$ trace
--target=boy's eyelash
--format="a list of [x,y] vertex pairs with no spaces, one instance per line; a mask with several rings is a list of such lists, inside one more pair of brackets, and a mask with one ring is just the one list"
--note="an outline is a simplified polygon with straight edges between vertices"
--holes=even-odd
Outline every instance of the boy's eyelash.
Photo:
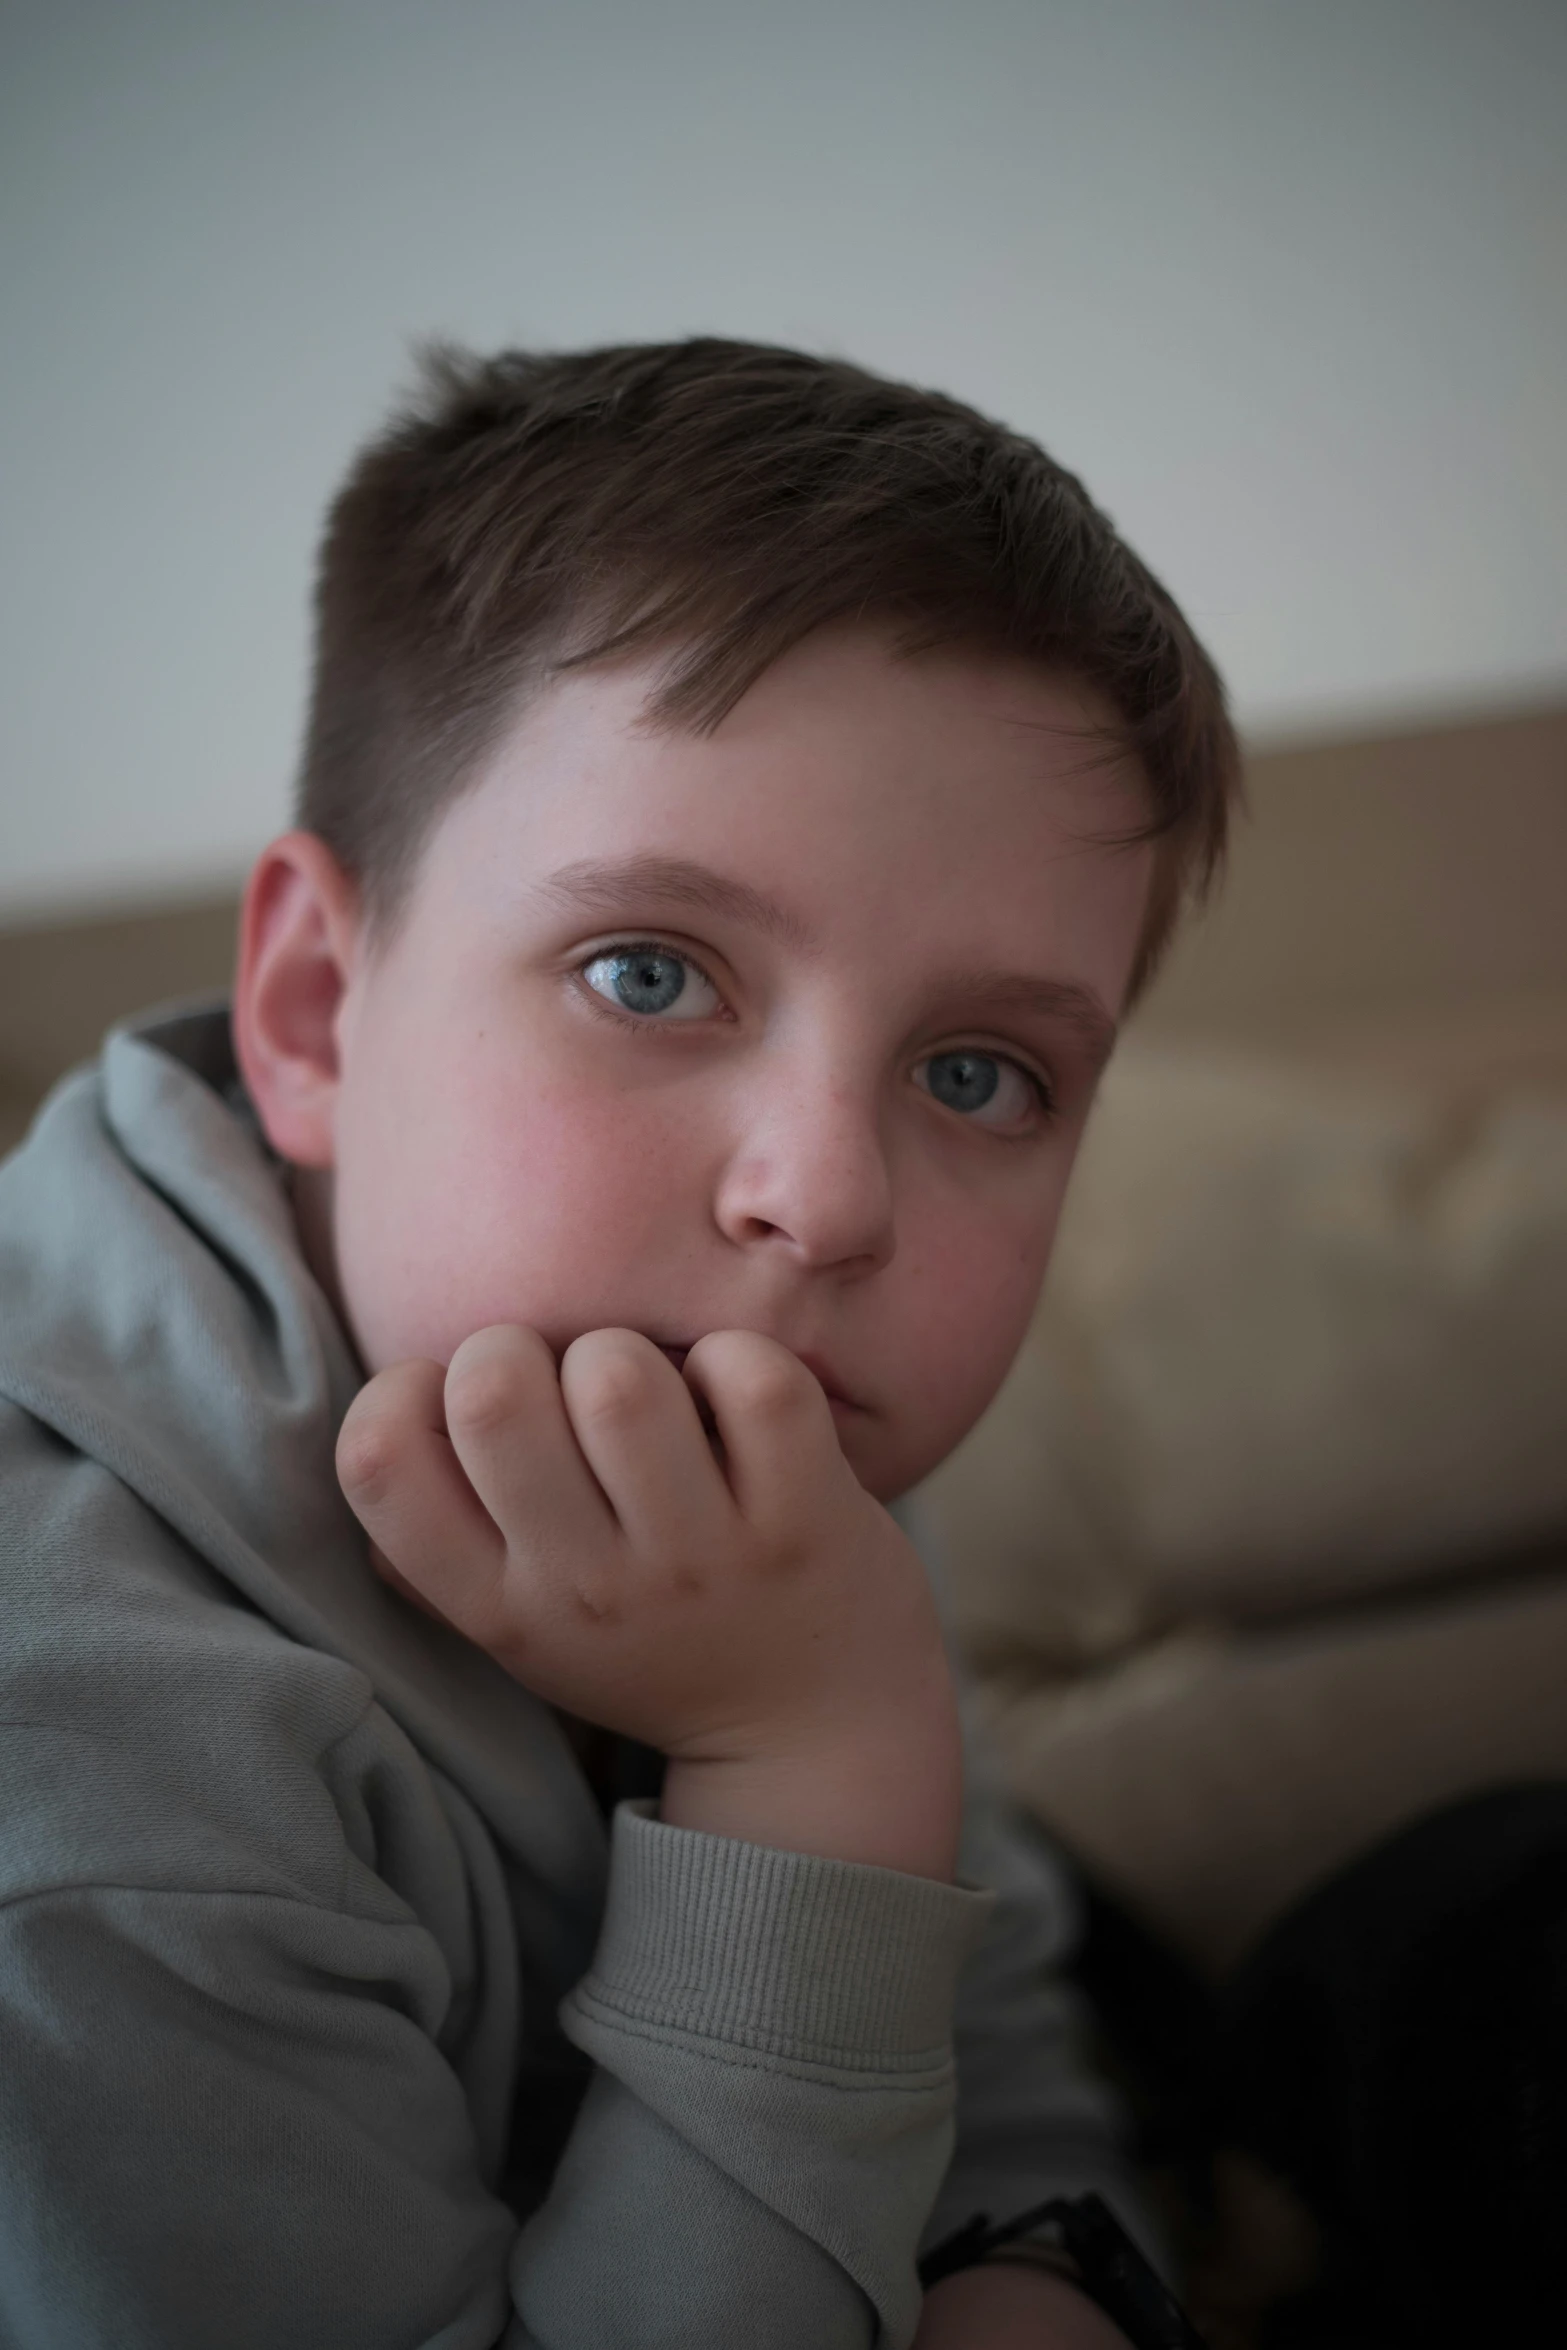
[[716,983],[700,958],[688,948],[654,936],[644,935],[613,939],[596,945],[576,962],[575,967],[580,973],[596,961],[620,957],[633,957],[640,953],[658,954],[680,962],[699,973],[716,990]]

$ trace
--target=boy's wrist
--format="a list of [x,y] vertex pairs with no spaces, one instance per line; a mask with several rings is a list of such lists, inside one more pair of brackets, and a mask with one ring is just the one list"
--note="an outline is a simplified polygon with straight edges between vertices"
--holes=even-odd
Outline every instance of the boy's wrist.
[[804,1854],[882,1867],[950,1883],[955,1873],[962,1804],[961,1744],[954,1705],[931,1718],[917,1715],[918,1736],[904,1724],[881,1731],[859,1722],[844,1736],[810,1737],[750,1753],[669,1758],[659,1811],[665,1823]]

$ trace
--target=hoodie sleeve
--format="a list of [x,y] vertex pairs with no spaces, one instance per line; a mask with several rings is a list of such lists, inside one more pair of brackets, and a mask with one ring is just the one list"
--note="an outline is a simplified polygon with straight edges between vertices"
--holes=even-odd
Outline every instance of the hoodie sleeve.
[[918,2319],[916,2243],[952,2151],[954,2084],[951,2032],[956,1976],[990,1908],[985,1895],[887,1871],[786,1853],[664,1825],[638,1804],[617,1812],[609,1905],[593,1968],[566,2003],[565,2028],[597,2070],[548,2201],[523,2232],[512,2267],[527,2340],[565,2350],[649,2350],[743,2341],[757,2350],[847,2350],[908,2343]]
[[0,2340],[21,2350],[409,2350],[734,2350],[860,2350],[908,2343],[918,2316],[915,2245],[952,2145],[952,1984],[983,1898],[880,1871],[814,1861],[621,1817],[608,1915],[595,1967],[570,2000],[569,2027],[598,2068],[546,2200],[525,2227],[485,2185],[459,2080],[440,2049],[445,1984],[430,1940],[411,1921],[353,1917],[271,1894],[85,1887],[11,1901],[0,1916]]
[[[1151,2249],[1153,2236],[1122,2152],[1117,2103],[1086,2061],[1082,2010],[1061,1973],[1077,1934],[1077,1907],[1065,1867],[1000,1794],[981,1751],[973,1753],[961,1872],[970,1891],[665,1828],[640,1804],[618,1811],[610,1904],[593,1970],[566,2003],[567,2032],[596,2062],[595,2080],[549,2202],[521,2236],[512,2275],[531,2341],[624,2350],[726,2341],[782,2350],[907,2342],[919,2318],[911,2255],[984,2209],[999,2218],[1053,2194],[1098,2189]],[[708,2217],[699,2236],[670,2228],[670,2212],[697,2204]],[[609,2226],[621,2258],[594,2263],[595,2231]]]

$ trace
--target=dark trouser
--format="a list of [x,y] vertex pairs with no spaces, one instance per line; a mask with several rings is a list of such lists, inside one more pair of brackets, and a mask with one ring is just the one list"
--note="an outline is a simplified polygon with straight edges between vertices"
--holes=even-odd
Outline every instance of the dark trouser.
[[1142,2088],[1156,2155],[1174,2156],[1195,2177],[1206,2152],[1223,2143],[1250,2148],[1296,2188],[1324,2230],[1323,2278],[1312,2300],[1277,2315],[1264,2339],[1277,2344],[1355,2342],[1402,2350],[1567,2344],[1567,1784],[1487,1792],[1442,1810],[1367,1853],[1287,1914],[1233,1979],[1212,1997],[1107,1904],[1095,1902],[1083,1979]]

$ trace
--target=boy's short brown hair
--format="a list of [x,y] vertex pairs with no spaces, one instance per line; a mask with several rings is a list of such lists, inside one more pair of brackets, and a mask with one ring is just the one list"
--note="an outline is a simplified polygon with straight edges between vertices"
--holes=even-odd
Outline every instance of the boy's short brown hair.
[[710,730],[775,659],[820,625],[873,617],[890,621],[909,650],[955,641],[1007,650],[1084,679],[1115,714],[1114,747],[1135,756],[1146,780],[1158,875],[1133,986],[1146,983],[1186,896],[1204,892],[1220,863],[1240,763],[1219,677],[1170,596],[1122,542],[1080,484],[1031,441],[949,398],[791,350],[702,337],[673,344],[475,358],[443,346],[427,354],[425,395],[361,453],[332,508],[320,560],[316,670],[297,812],[358,879],[373,917],[395,913],[434,817],[463,786],[530,686],[565,668],[671,646],[672,662],[650,716]]

